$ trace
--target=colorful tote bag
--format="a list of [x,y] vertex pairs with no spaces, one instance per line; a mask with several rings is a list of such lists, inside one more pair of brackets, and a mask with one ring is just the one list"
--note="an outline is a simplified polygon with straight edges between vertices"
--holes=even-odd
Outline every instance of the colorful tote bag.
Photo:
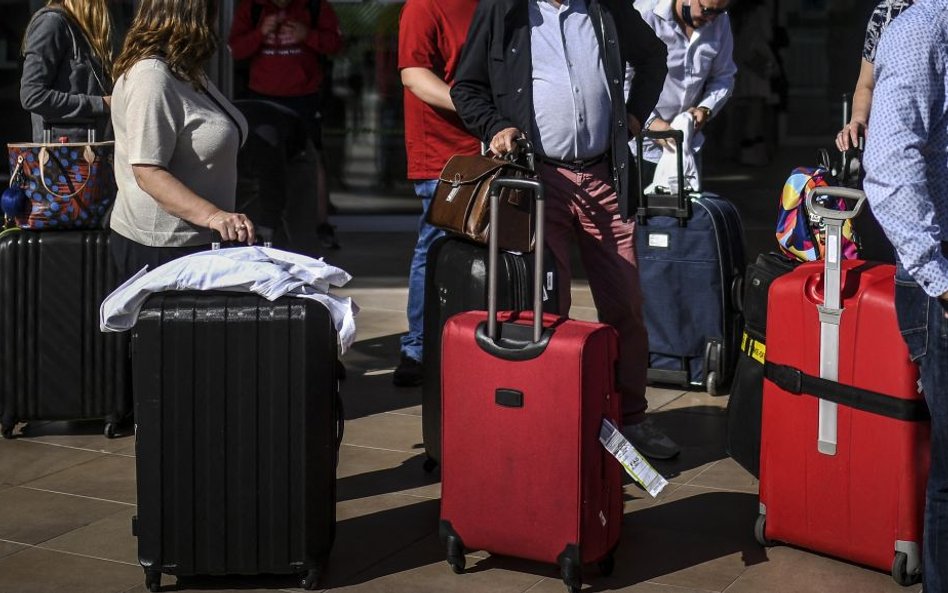
[[113,165],[114,142],[91,142],[87,143],[28,143],[7,145],[11,172],[10,188],[4,192],[3,209],[7,225],[32,230],[100,228],[115,198],[116,188]]
[[[776,235],[780,250],[787,255],[803,262],[816,261],[824,259],[825,249],[825,232],[822,218],[808,212],[805,205],[806,194],[813,188],[823,186],[834,185],[832,177],[824,167],[797,167],[784,184],[777,214]],[[856,259],[858,255],[858,239],[855,234],[850,220],[846,220],[842,229],[842,255],[844,259]],[[846,206],[843,199],[824,196],[818,200],[823,207],[844,210]]]

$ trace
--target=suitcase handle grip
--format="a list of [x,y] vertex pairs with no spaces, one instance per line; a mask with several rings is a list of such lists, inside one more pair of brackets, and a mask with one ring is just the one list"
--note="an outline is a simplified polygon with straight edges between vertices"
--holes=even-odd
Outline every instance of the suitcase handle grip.
[[[636,138],[636,157],[639,197],[639,206],[636,213],[637,223],[646,225],[648,216],[657,215],[666,215],[675,216],[679,222],[679,226],[685,226],[687,221],[691,216],[691,208],[685,192],[683,155],[680,148],[684,141],[684,134],[681,130],[673,129],[659,131],[643,130]],[[676,208],[659,207],[650,209],[649,204],[649,196],[645,191],[646,183],[644,179],[643,169],[644,157],[644,138],[656,139],[674,139],[678,145],[676,151],[676,163],[678,184],[677,201]]]
[[499,225],[499,196],[502,188],[520,189],[532,192],[536,198],[535,261],[533,284],[534,303],[533,342],[540,342],[542,333],[542,296],[544,261],[544,248],[545,224],[544,220],[545,200],[543,186],[539,181],[519,178],[496,178],[491,182],[489,190],[490,205],[489,220],[488,281],[488,316],[487,335],[492,342],[497,340],[497,271],[499,256],[499,243],[497,230]]
[[85,126],[87,131],[87,142],[92,143],[96,143],[96,121],[93,119],[79,119],[56,121],[47,120],[43,119],[43,140],[45,144],[49,144],[53,142],[52,133],[54,127],[75,126]]
[[[866,198],[864,191],[850,188],[826,186],[812,188],[806,195],[806,206],[807,210],[825,219],[843,221],[851,219],[859,215],[864,205]],[[855,204],[851,210],[837,210],[824,207],[817,203],[816,199],[823,196],[856,200]]]

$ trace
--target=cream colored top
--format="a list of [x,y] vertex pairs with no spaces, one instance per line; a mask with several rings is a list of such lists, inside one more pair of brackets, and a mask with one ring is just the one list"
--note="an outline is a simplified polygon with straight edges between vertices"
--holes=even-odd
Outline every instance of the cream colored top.
[[[116,81],[112,97],[111,113],[115,136],[115,170],[118,192],[110,224],[112,230],[127,238],[147,246],[170,247],[208,244],[219,238],[215,232],[192,224],[164,211],[155,200],[138,186],[131,165],[144,164],[163,166],[192,191],[226,211],[234,211],[237,176],[237,154],[241,141],[247,135],[247,122],[240,112],[206,79],[203,90],[195,89],[193,85],[174,76],[164,61],[157,59],[146,59],[137,63]],[[212,93],[219,105],[206,94]]]

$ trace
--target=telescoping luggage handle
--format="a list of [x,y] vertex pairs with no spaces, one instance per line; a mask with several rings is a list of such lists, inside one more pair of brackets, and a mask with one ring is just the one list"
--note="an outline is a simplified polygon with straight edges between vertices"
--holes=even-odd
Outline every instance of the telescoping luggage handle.
[[54,126],[60,127],[67,126],[85,126],[87,131],[87,143],[96,143],[96,137],[95,120],[89,119],[79,119],[67,121],[53,121],[43,120],[43,142],[50,145],[53,141],[52,132]]
[[534,315],[533,326],[533,343],[540,342],[543,330],[542,319],[542,289],[543,285],[545,224],[544,219],[545,202],[543,187],[539,181],[519,178],[497,178],[491,182],[489,193],[490,202],[489,223],[488,286],[488,307],[487,336],[492,342],[496,342],[498,334],[497,309],[497,294],[499,253],[498,232],[499,217],[498,213],[500,192],[502,188],[519,189],[532,192],[536,200],[535,261],[533,281],[533,293],[534,297],[533,310]]
[[[691,203],[687,196],[685,186],[683,156],[680,148],[684,141],[684,134],[681,130],[671,129],[662,131],[655,131],[645,130],[636,137],[638,184],[640,200],[636,215],[638,224],[646,224],[648,216],[671,216],[678,219],[679,226],[686,226],[687,222],[691,217]],[[656,195],[648,196],[645,191],[647,184],[643,175],[644,149],[644,141],[646,137],[654,140],[667,139],[673,139],[677,144],[676,151],[677,181],[678,179],[677,199],[674,205],[649,205],[656,200]]]
[[[842,228],[844,222],[857,216],[864,206],[865,195],[862,191],[848,188],[823,186],[811,189],[806,195],[806,206],[809,212],[821,217],[824,221],[826,233],[826,248],[824,282],[824,304],[818,307],[821,327],[820,336],[820,378],[838,382],[839,338],[839,325],[842,312],[841,299],[841,272]],[[824,399],[819,399],[818,452],[828,455],[835,455],[837,450],[837,420],[838,404]],[[816,201],[822,196],[856,200],[851,210],[837,210],[824,207]]]

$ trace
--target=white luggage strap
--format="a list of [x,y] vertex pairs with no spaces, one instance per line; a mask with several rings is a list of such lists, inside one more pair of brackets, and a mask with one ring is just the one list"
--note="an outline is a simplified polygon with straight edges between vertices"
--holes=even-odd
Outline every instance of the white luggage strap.
[[[824,286],[824,304],[818,308],[821,327],[820,336],[820,378],[838,382],[839,340],[839,326],[843,309],[841,303],[841,271],[842,227],[845,221],[853,218],[860,213],[866,199],[864,192],[855,189],[823,186],[811,189],[806,196],[806,207],[809,212],[824,219],[826,232],[826,244]],[[828,455],[835,455],[837,450],[837,403],[819,399],[818,452]],[[823,196],[857,200],[852,210],[838,210],[826,208],[817,203],[816,199]]]

